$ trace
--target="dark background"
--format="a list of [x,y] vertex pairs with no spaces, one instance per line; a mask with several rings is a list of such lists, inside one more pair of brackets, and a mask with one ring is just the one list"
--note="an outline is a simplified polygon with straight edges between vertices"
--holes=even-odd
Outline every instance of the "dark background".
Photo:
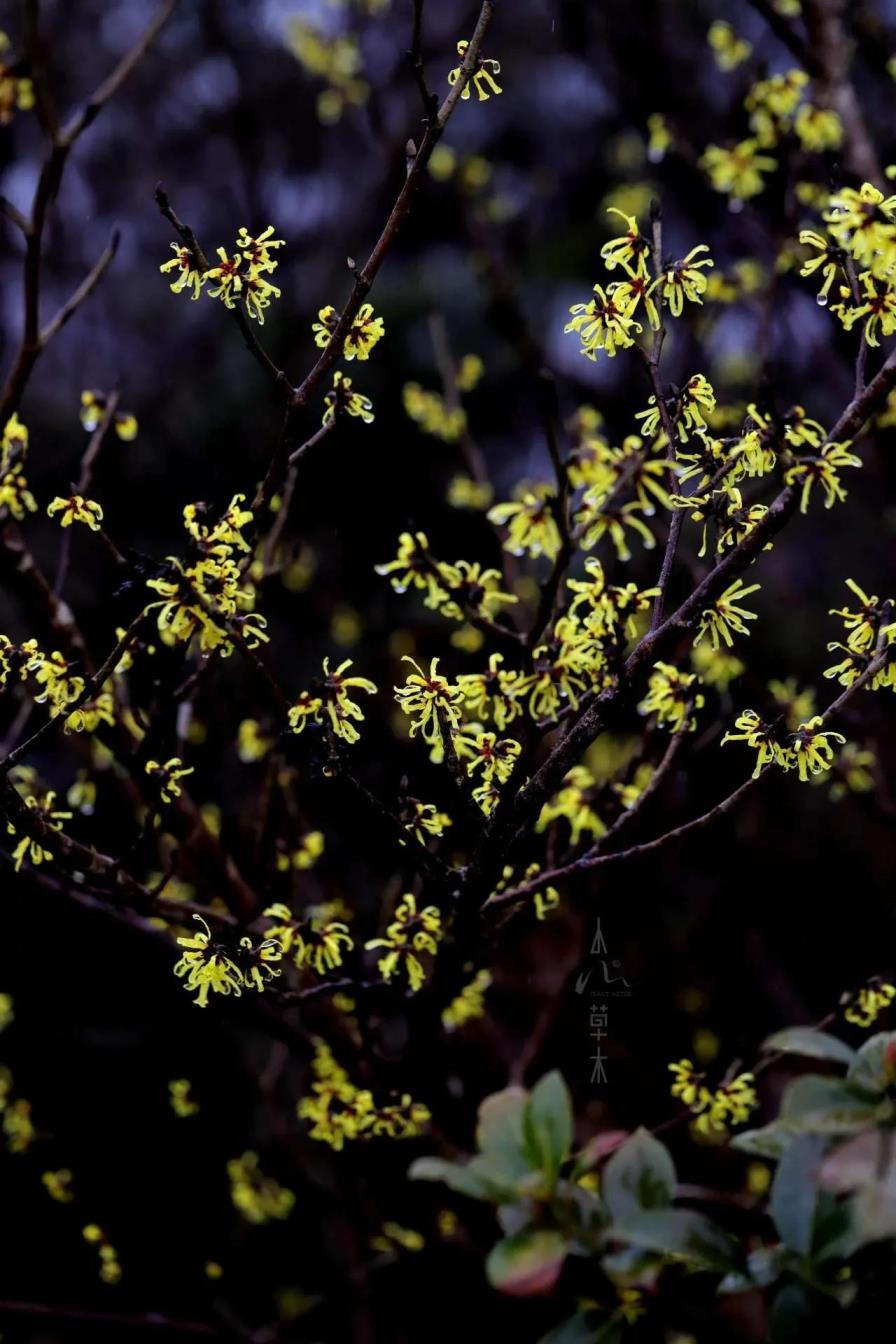
[[[401,626],[422,655],[456,671],[477,669],[485,655],[460,655],[414,595],[399,598],[373,572],[406,527],[425,527],[437,555],[494,561],[497,547],[484,520],[443,503],[457,449],[419,435],[400,407],[406,380],[439,387],[427,319],[441,313],[455,354],[480,353],[487,374],[467,405],[500,499],[521,476],[547,476],[530,363],[520,357],[521,318],[557,376],[565,415],[586,401],[600,407],[614,441],[631,432],[647,394],[637,360],[586,362],[562,330],[569,304],[586,298],[598,272],[608,194],[621,188],[662,201],[668,250],[677,256],[706,241],[719,268],[751,255],[767,267],[804,220],[780,171],[754,206],[732,215],[693,164],[707,141],[747,134],[741,99],[756,71],[792,63],[746,3],[503,3],[486,45],[503,62],[503,97],[461,106],[445,138],[460,156],[485,155],[493,173],[479,193],[428,180],[371,296],[388,332],[369,362],[349,371],[377,408],[373,426],[347,422],[303,466],[287,537],[314,555],[314,582],[299,595],[268,583],[261,595],[285,685],[297,691],[330,651],[333,611],[347,605],[361,616],[358,668],[386,689],[401,675],[391,634]],[[199,1014],[171,974],[171,955],[5,865],[0,911],[0,988],[14,995],[17,1015],[0,1048],[46,1137],[26,1156],[0,1156],[0,1297],[202,1317],[208,1306],[254,1326],[288,1313],[298,1292],[316,1303],[283,1337],[305,1340],[453,1340],[472,1329],[532,1341],[558,1317],[556,1307],[502,1301],[485,1284],[480,1260],[496,1234],[490,1216],[460,1205],[462,1233],[446,1247],[433,1235],[441,1191],[405,1182],[407,1163],[434,1143],[355,1145],[339,1156],[310,1141],[293,1111],[308,1076],[303,1042],[278,1045],[258,1021],[228,1003]],[[117,542],[156,558],[182,551],[181,508],[199,498],[221,508],[263,474],[280,424],[277,406],[220,305],[172,295],[158,270],[172,238],[152,199],[159,180],[208,251],[273,222],[286,243],[262,340],[295,380],[312,364],[316,310],[348,296],[345,256],[366,257],[400,185],[406,137],[420,134],[420,106],[405,62],[411,5],[397,0],[376,20],[321,5],[184,0],[147,59],[75,149],[48,236],[44,314],[71,292],[119,224],[123,244],[108,278],[38,365],[21,410],[33,438],[29,478],[42,510],[26,523],[29,540],[52,574],[60,535],[43,511],[76,474],[85,439],[77,418],[82,387],[114,388],[141,422],[135,444],[108,443],[94,490]],[[842,991],[892,967],[893,729],[881,696],[861,698],[846,716],[857,739],[875,741],[881,772],[877,791],[831,804],[826,790],[775,777],[735,815],[655,860],[598,875],[547,925],[520,924],[495,959],[489,1019],[439,1047],[415,1090],[436,1109],[442,1142],[469,1149],[476,1104],[524,1064],[526,1082],[559,1065],[576,1095],[582,1130],[657,1123],[673,1112],[665,1063],[691,1053],[694,1029],[709,1026],[719,1037],[718,1067],[752,1058],[767,1031],[828,1012]],[[878,594],[894,593],[894,430],[875,432],[843,507],[798,519],[761,563],[748,675],[705,723],[758,701],[767,678],[792,675],[830,699],[822,674],[846,575]],[[852,395],[851,345],[814,301],[815,283],[783,274],[772,295],[688,317],[665,347],[670,379],[704,371],[725,400],[748,402],[761,384],[829,424]],[[371,937],[383,898],[399,890],[390,851],[363,815],[288,744],[310,823],[325,831],[328,851],[302,894],[342,896]],[[194,797],[219,806],[226,843],[248,868],[261,768],[240,766],[233,744],[239,718],[266,711],[234,658],[202,692],[208,742],[192,754]],[[77,2],[44,5],[52,82],[62,108],[83,99],[147,22],[148,4]],[[284,44],[284,24],[299,12],[358,29],[371,98],[324,128],[314,111],[322,83],[301,69]],[[645,825],[645,837],[698,813],[743,779],[748,753],[718,746],[719,731],[683,761]],[[586,999],[573,992],[599,909],[610,952],[634,987],[631,999],[611,1001],[608,1084],[592,1087]],[[136,607],[82,529],[66,593],[99,656]],[[891,158],[894,85],[881,67],[889,47],[889,5],[855,6],[861,91],[885,164]],[[451,801],[421,752],[395,743],[382,696],[356,752],[364,780],[386,796],[410,770],[422,797]],[[248,1228],[230,1207],[224,1164],[249,1147],[298,1200],[288,1223]],[[42,148],[32,114],[0,130],[0,191],[26,208]],[[478,7],[442,0],[426,6],[425,55],[438,90]],[[734,1154],[698,1151],[681,1132],[672,1138],[685,1178],[743,1187],[745,1162]],[[730,76],[717,73],[704,41],[709,21],[726,17],[755,42],[754,60]],[[12,358],[20,312],[20,238],[3,223],[3,359]],[[385,1217],[425,1232],[428,1248],[382,1266],[367,1245]],[[103,1288],[79,1227],[93,1219],[107,1230],[125,1269],[120,1287]],[[114,855],[131,839],[133,825],[110,805],[71,832]],[[13,638],[45,637],[5,569],[1,627]],[[79,763],[71,745],[53,740],[34,756],[44,778],[64,790]],[[655,165],[644,160],[646,119],[666,114],[684,150]],[[4,1340],[100,1339],[98,1325],[37,1328],[9,1321]],[[385,1068],[400,1077],[405,1025],[400,1014],[375,1029]],[[178,1121],[167,1107],[167,1079],[192,1078],[203,1114]],[[45,1197],[40,1171],[72,1166],[79,1199],[65,1208]],[[657,559],[637,552],[629,576],[652,583]],[[0,25],[19,41],[20,6],[1,5]],[[159,753],[174,742],[171,713],[156,726]],[[209,1286],[201,1267],[218,1258],[225,1278]],[[266,869],[257,879],[267,898],[282,894]],[[187,875],[204,900],[215,894],[197,871]],[[305,1025],[326,1030],[325,1007]]]

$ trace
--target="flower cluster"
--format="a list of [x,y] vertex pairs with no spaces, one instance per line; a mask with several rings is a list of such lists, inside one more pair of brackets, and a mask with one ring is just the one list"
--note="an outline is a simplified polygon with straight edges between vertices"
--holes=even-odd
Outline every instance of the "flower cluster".
[[704,1085],[702,1074],[697,1072],[691,1060],[683,1059],[668,1066],[674,1077],[670,1095],[680,1099],[696,1117],[695,1127],[698,1132],[708,1137],[724,1134],[729,1126],[744,1124],[758,1105],[754,1076],[751,1072],[742,1073],[712,1090]]
[[869,596],[853,579],[847,579],[846,584],[861,604],[856,612],[846,608],[833,608],[829,614],[839,616],[844,624],[845,642],[833,641],[827,644],[828,651],[843,655],[840,662],[825,670],[824,677],[835,680],[845,687],[850,687],[861,677],[878,650],[887,655],[880,667],[865,685],[871,691],[889,687],[896,690],[896,657],[889,658],[889,649],[896,645],[896,603],[891,599],[882,602],[876,595]]
[[430,1119],[429,1109],[404,1093],[397,1100],[378,1105],[370,1091],[356,1087],[323,1040],[316,1040],[312,1066],[315,1079],[311,1086],[311,1094],[302,1098],[297,1107],[298,1117],[311,1122],[310,1138],[326,1143],[336,1151],[342,1151],[346,1142],[383,1136],[398,1139],[415,1138],[423,1132]]
[[[82,391],[80,417],[81,423],[85,430],[91,433],[97,429],[104,421],[108,412],[110,399],[106,394],[94,389]],[[132,412],[115,410],[113,417],[113,427],[118,438],[125,443],[135,440],[138,430],[138,421]]]
[[797,768],[799,779],[805,783],[811,775],[818,775],[830,769],[835,755],[832,743],[844,744],[845,739],[840,733],[822,730],[823,716],[814,716],[791,732],[778,722],[769,723],[762,720],[756,711],[749,709],[742,712],[735,720],[736,731],[729,731],[722,737],[722,744],[732,741],[743,741],[758,753],[753,778],[757,777],[768,765],[776,765],[786,770]]
[[[494,78],[502,72],[500,62],[492,58],[486,58],[479,53],[469,79],[462,89],[461,98],[467,101],[470,97],[471,86],[475,88],[479,101],[486,101],[491,95],[500,95],[503,91]],[[452,87],[462,78],[463,70],[460,66],[451,70],[448,75],[448,82]],[[457,53],[461,60],[465,59],[469,43],[466,39],[457,42]]]
[[227,1162],[227,1173],[230,1183],[231,1199],[236,1209],[246,1221],[256,1225],[264,1224],[273,1219],[282,1220],[289,1216],[295,1204],[295,1197],[292,1191],[282,1187],[274,1180],[260,1171],[258,1153],[249,1151]]
[[[352,319],[344,338],[342,353],[345,359],[350,361],[356,358],[363,361],[368,359],[373,348],[386,332],[382,317],[375,317],[372,305],[365,302]],[[320,348],[326,348],[330,343],[339,321],[339,315],[333,306],[326,306],[319,311],[318,322],[313,324],[316,345]]]
[[193,914],[202,929],[192,936],[179,937],[176,942],[185,950],[173,969],[176,976],[184,980],[185,990],[196,993],[195,1004],[206,1008],[210,993],[240,996],[244,988],[263,992],[266,983],[280,974],[280,970],[274,965],[283,955],[279,941],[275,938],[268,938],[255,945],[248,936],[243,936],[235,947],[215,940],[207,923],[199,914]]
[[627,232],[604,245],[600,253],[609,273],[619,266],[627,276],[623,281],[614,280],[605,287],[599,282],[594,285],[592,300],[570,307],[571,319],[564,331],[578,334],[582,354],[594,362],[600,350],[613,357],[620,349],[629,348],[644,328],[635,315],[641,303],[650,328],[660,327],[660,308],[664,303],[674,317],[681,316],[685,301],[700,304],[707,287],[705,269],[714,266],[705,244],[698,245],[682,258],[669,263],[656,256],[652,275],[648,267],[652,245],[640,231],[636,218],[612,207],[609,212],[619,214],[626,222]]
[[277,940],[284,956],[291,956],[298,969],[311,968],[320,976],[338,968],[343,964],[344,955],[353,948],[354,942],[347,925],[343,921],[311,918],[306,924],[295,920],[288,906],[279,901],[264,910],[265,917],[274,921],[268,932],[270,937]]
[[242,534],[244,529],[253,522],[253,513],[242,507],[246,496],[234,495],[225,513],[209,527],[200,520],[204,505],[187,505],[183,512],[185,529],[197,555],[190,565],[169,555],[166,575],[146,580],[147,586],[159,594],[160,600],[149,604],[146,611],[155,611],[159,634],[166,645],[190,644],[196,639],[202,654],[218,653],[223,657],[229,657],[238,641],[251,649],[267,639],[265,618],[254,610],[255,592],[252,582],[244,577],[237,555],[249,552],[249,544]]
[[0,32],[0,126],[7,125],[11,120],[16,109],[21,110],[29,110],[34,107],[34,93],[32,80],[19,73],[20,62],[10,56],[10,40],[5,32]]
[[385,936],[368,941],[365,946],[367,950],[383,950],[377,961],[378,970],[385,981],[390,981],[399,970],[404,974],[411,993],[416,993],[425,981],[425,970],[419,954],[434,956],[443,933],[441,914],[435,906],[426,906],[419,910],[414,894],[408,893],[403,895],[385,932]]
[[844,1013],[845,1020],[866,1030],[875,1023],[879,1016],[896,998],[896,985],[877,979],[862,987],[853,995],[848,996]]
[[309,723],[327,726],[337,738],[351,745],[361,737],[354,723],[364,720],[363,712],[353,696],[359,691],[374,695],[378,687],[367,678],[345,675],[353,660],[345,660],[332,672],[329,666],[329,657],[323,661],[323,677],[313,683],[311,690],[301,692],[288,713],[289,726],[294,733],[301,733]]
[[195,245],[171,243],[173,258],[159,266],[163,273],[176,272],[176,277],[170,286],[173,292],[189,291],[193,300],[198,299],[204,287],[211,298],[219,298],[229,310],[241,305],[249,317],[263,325],[265,311],[282,292],[265,277],[276,270],[279,261],[273,254],[285,241],[274,237],[274,226],[269,226],[257,236],[250,235],[244,226],[240,228],[232,257],[223,246],[216,249],[218,263],[211,266],[203,265],[204,260]]

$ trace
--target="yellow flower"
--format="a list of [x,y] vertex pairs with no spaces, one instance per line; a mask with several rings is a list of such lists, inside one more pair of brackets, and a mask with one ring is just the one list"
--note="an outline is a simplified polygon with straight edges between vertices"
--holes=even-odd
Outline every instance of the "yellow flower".
[[[375,317],[372,304],[366,303],[359,308],[344,339],[343,350],[344,357],[349,361],[354,359],[367,360],[371,351],[384,334],[384,325],[382,317]],[[326,306],[320,310],[318,315],[319,321],[313,324],[316,345],[321,348],[327,348],[338,323],[339,315],[332,306]]]
[[483,1017],[485,1012],[485,994],[492,983],[491,973],[481,969],[442,1012],[442,1022],[445,1030],[451,1032],[459,1029],[468,1022]]
[[243,286],[242,295],[247,313],[257,321],[260,325],[264,325],[264,310],[270,306],[272,298],[280,298],[281,290],[266,280],[260,270],[250,266],[243,277]]
[[15,411],[5,424],[0,442],[0,467],[4,472],[8,470],[13,459],[24,460],[27,454],[29,442],[29,436],[27,428],[19,419]]
[[607,213],[616,214],[625,221],[627,228],[626,233],[611,240],[601,247],[600,256],[609,272],[619,264],[627,268],[634,266],[637,270],[646,257],[650,254],[651,246],[649,241],[640,231],[636,217],[614,207],[609,207]]
[[345,659],[334,671],[330,672],[329,657],[323,661],[323,679],[316,681],[311,692],[303,691],[288,712],[289,725],[293,732],[300,733],[310,721],[318,725],[326,722],[334,735],[349,744],[358,742],[360,735],[353,723],[364,720],[364,714],[351,695],[360,691],[374,695],[378,689],[371,680],[361,677],[344,675],[352,665],[352,659]]
[[56,497],[47,508],[48,517],[61,511],[60,525],[64,528],[71,526],[73,522],[80,522],[86,524],[91,530],[96,531],[100,530],[100,523],[103,518],[103,511],[100,505],[77,494],[74,494],[67,499]]
[[192,300],[198,300],[207,276],[199,268],[195,254],[189,247],[171,242],[170,246],[175,255],[172,259],[162,264],[159,269],[163,274],[176,269],[178,273],[177,277],[170,287],[172,291],[178,293],[185,289],[190,289]]
[[403,895],[395,911],[393,920],[387,927],[385,937],[369,940],[365,945],[366,950],[384,949],[384,954],[377,960],[377,967],[384,980],[389,982],[397,970],[403,970],[411,992],[416,994],[425,980],[425,971],[418,954],[435,955],[438,943],[443,934],[441,915],[436,906],[428,906],[418,910],[415,895],[408,893]]
[[752,52],[752,43],[738,36],[730,24],[721,19],[712,23],[708,31],[707,39],[712,49],[717,66],[722,72],[730,72],[748,59]]
[[697,1118],[696,1127],[700,1133],[707,1135],[723,1133],[728,1125],[744,1123],[758,1104],[753,1073],[743,1073],[712,1091],[704,1085],[704,1075],[697,1072],[691,1060],[683,1059],[668,1066],[674,1077],[670,1095],[680,1099]]
[[325,410],[323,418],[323,425],[332,424],[338,415],[345,414],[353,418],[361,418],[365,424],[373,423],[374,416],[370,399],[353,390],[352,382],[340,369],[334,372],[333,386],[324,396]]
[[540,485],[521,491],[518,500],[499,504],[490,509],[487,516],[490,521],[500,526],[508,524],[508,533],[503,548],[515,555],[529,554],[533,559],[543,555],[552,561],[560,550],[561,538],[555,515],[556,497],[548,486]]
[[795,730],[800,723],[812,716],[815,712],[815,696],[811,688],[800,690],[796,678],[791,677],[783,680],[773,680],[768,683],[768,691],[776,705],[780,707],[788,729]]
[[254,988],[259,992],[263,991],[265,982],[279,975],[280,971],[271,965],[282,957],[282,949],[275,939],[266,939],[255,947],[247,936],[240,939],[238,947],[232,953],[221,945],[214,942],[208,925],[202,917],[193,915],[203,929],[191,937],[178,937],[178,945],[186,949],[173,969],[177,978],[185,978],[185,989],[189,992],[196,991],[195,1003],[202,1008],[207,1007],[209,992],[240,996],[243,988]]
[[858,278],[864,292],[857,306],[847,307],[845,303],[833,307],[831,311],[839,317],[845,329],[849,331],[860,320],[865,317],[864,338],[870,346],[879,347],[878,332],[888,337],[896,331],[896,292],[889,284],[877,279],[870,270],[860,273]]
[[163,764],[153,760],[148,761],[145,767],[145,772],[157,783],[162,801],[168,803],[181,796],[182,792],[179,780],[193,773],[193,767],[184,767],[181,759],[174,756]]
[[262,759],[271,748],[273,740],[263,732],[259,723],[253,719],[244,719],[239,723],[237,738],[237,750],[240,760],[246,764],[254,763]]
[[415,382],[408,382],[403,389],[403,405],[406,413],[424,432],[445,442],[454,442],[463,434],[467,424],[467,418],[463,407],[459,405],[449,409],[443,397],[436,393],[425,389]]
[[17,73],[21,63],[9,56],[10,43],[6,33],[0,31],[0,126],[9,124],[15,110],[29,110],[34,107],[34,96],[32,80]]
[[5,1029],[14,1021],[13,999],[11,995],[4,993],[0,993],[0,1031]]
[[295,1197],[292,1191],[282,1187],[275,1181],[261,1172],[257,1153],[250,1151],[227,1163],[227,1174],[230,1181],[232,1202],[243,1218],[252,1224],[259,1225],[274,1219],[282,1220],[289,1216],[295,1204]]
[[272,250],[285,246],[284,240],[272,237],[275,226],[270,225],[257,236],[250,235],[245,227],[240,228],[237,239],[237,246],[250,267],[260,271],[273,271],[279,262],[271,255]]
[[414,1230],[404,1228],[400,1225],[392,1221],[388,1221],[383,1224],[380,1234],[370,1239],[370,1248],[385,1254],[392,1254],[397,1248],[415,1252],[422,1250],[425,1245],[425,1239],[420,1233]]
[[337,921],[325,921],[312,920],[309,924],[296,932],[294,960],[297,967],[302,968],[311,967],[319,976],[339,968],[343,963],[344,952],[350,952],[355,943],[344,923]]
[[838,471],[845,467],[861,467],[861,459],[848,451],[851,443],[826,443],[817,455],[801,457],[785,473],[785,481],[788,485],[801,482],[800,511],[806,513],[812,487],[818,485],[823,491],[825,508],[831,508],[835,502],[844,502],[847,493],[839,478]]
[[452,564],[437,561],[436,570],[446,592],[436,605],[440,614],[450,619],[463,620],[471,615],[491,619],[502,606],[515,604],[518,600],[515,595],[504,592],[500,587],[503,578],[499,570],[492,568],[484,568],[478,563],[461,559]]
[[55,1201],[61,1203],[69,1203],[73,1201],[74,1195],[71,1187],[72,1183],[72,1173],[70,1169],[58,1169],[60,1170],[42,1172],[41,1181],[50,1197]]
[[794,123],[794,129],[804,149],[818,153],[839,148],[843,139],[843,126],[839,115],[831,109],[818,107],[805,103],[797,112]]
[[102,1281],[109,1284],[117,1283],[120,1279],[122,1273],[116,1250],[109,1242],[103,1230],[96,1224],[88,1224],[82,1230],[82,1236],[89,1243],[97,1246],[99,1261],[99,1275]]
[[35,512],[37,508],[36,501],[28,488],[25,476],[19,472],[13,471],[7,471],[0,478],[0,508],[7,508],[17,520],[22,520],[27,512]]
[[792,762],[797,767],[800,780],[806,782],[810,774],[815,775],[828,771],[834,759],[833,741],[843,745],[846,739],[840,733],[818,731],[819,726],[824,722],[821,716],[815,716],[805,723],[800,724],[789,740],[788,746],[792,754]]
[[680,316],[683,310],[684,300],[702,304],[701,295],[706,291],[707,279],[701,268],[714,266],[714,262],[708,256],[697,259],[701,253],[709,253],[709,248],[705,245],[698,245],[689,252],[686,257],[666,268],[650,287],[650,292],[657,288],[673,316]]
[[220,298],[227,308],[233,308],[241,296],[243,287],[243,278],[241,274],[242,258],[238,252],[231,259],[224,247],[218,247],[216,251],[219,258],[219,264],[208,269],[203,276],[203,282],[216,282],[216,286],[207,290],[212,298]]
[[665,119],[660,113],[650,114],[647,120],[648,136],[648,143],[647,156],[650,163],[658,163],[662,161],[668,151],[672,147],[673,139]]
[[[80,418],[82,426],[89,432],[93,432],[105,417],[109,398],[104,393],[94,390],[84,390],[81,394],[81,405]],[[121,441],[130,442],[135,438],[138,430],[138,423],[136,418],[131,412],[115,411],[113,424],[117,436]]]
[[[49,790],[36,793],[27,793],[24,798],[25,806],[39,816],[44,825],[52,830],[61,831],[63,822],[71,818],[73,812],[55,809],[56,791]],[[26,834],[20,838],[11,855],[16,873],[20,870],[26,858],[36,867],[42,863],[51,861],[53,857],[52,852],[45,847],[43,841]],[[16,825],[7,818],[7,833],[13,836],[18,836]]]
[[885,1010],[896,997],[896,985],[878,980],[873,980],[848,999],[844,1014],[845,1019],[855,1025],[866,1029],[874,1024],[881,1012]]
[[564,328],[565,333],[575,332],[579,337],[581,344],[580,353],[595,362],[599,350],[603,350],[612,358],[620,348],[630,348],[634,343],[633,333],[641,333],[642,327],[632,315],[638,297],[630,292],[623,296],[615,289],[608,294],[599,283],[593,286],[594,297],[586,303],[573,304],[569,309],[572,319]]
[[743,598],[760,588],[759,584],[744,587],[742,580],[737,579],[716,600],[712,608],[704,610],[701,615],[699,628],[694,640],[695,646],[708,637],[713,649],[719,649],[720,639],[730,648],[733,644],[733,634],[750,634],[745,621],[756,619],[756,615],[739,605]]
[[491,485],[486,482],[478,482],[465,475],[458,475],[453,477],[449,483],[447,501],[452,507],[484,510],[488,508],[492,502],[494,493]]
[[716,145],[709,145],[700,160],[700,166],[707,174],[713,189],[730,197],[733,205],[737,205],[761,192],[765,185],[762,174],[772,171],[776,166],[776,160],[759,152],[759,142],[754,139],[746,139],[729,150]]
[[169,1099],[170,1105],[176,1116],[180,1118],[187,1118],[199,1113],[200,1108],[197,1102],[191,1096],[191,1083],[186,1079],[177,1079],[169,1082]]
[[413,738],[419,732],[431,747],[441,742],[443,732],[453,733],[460,723],[460,711],[459,706],[463,699],[463,692],[459,686],[444,679],[437,672],[439,658],[432,659],[428,676],[412,657],[405,655],[401,660],[410,664],[416,670],[408,675],[404,687],[395,687],[395,697],[402,711],[412,720],[410,733]]
[[656,714],[657,725],[668,726],[673,733],[692,731],[696,728],[696,717],[694,711],[702,708],[706,698],[694,688],[699,685],[699,680],[695,673],[686,673],[665,662],[657,662],[649,679],[647,696],[638,706],[638,711],[643,715]]
[[429,837],[441,837],[452,824],[451,818],[446,814],[437,810],[434,804],[424,803],[416,798],[405,796],[402,800],[398,815],[403,829],[415,836],[418,843],[425,845]]
[[593,806],[593,795],[596,790],[596,780],[586,766],[579,765],[572,768],[565,777],[561,789],[543,807],[536,826],[536,832],[543,832],[552,823],[562,818],[568,822],[570,829],[569,844],[574,847],[578,845],[585,834],[594,839],[606,833],[606,827]]
[[[475,87],[480,102],[488,99],[492,94],[499,95],[503,90],[497,83],[495,77],[500,74],[501,68],[500,63],[496,60],[479,55],[470,78],[460,95],[463,100],[469,99],[471,86]],[[458,67],[451,70],[448,75],[448,82],[452,87],[461,78],[462,68]],[[463,61],[469,44],[468,40],[462,40],[457,43],[457,53]]]
[[721,740],[722,745],[732,741],[744,741],[758,753],[753,778],[757,778],[764,767],[769,764],[776,764],[787,770],[795,763],[791,752],[782,740],[775,726],[765,723],[754,710],[749,709],[742,712],[735,720],[736,732],[728,731]]

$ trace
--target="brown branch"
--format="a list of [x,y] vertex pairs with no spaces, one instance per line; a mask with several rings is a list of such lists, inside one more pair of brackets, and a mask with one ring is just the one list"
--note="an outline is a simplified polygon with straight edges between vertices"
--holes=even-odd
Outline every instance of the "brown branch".
[[408,56],[423,105],[425,121],[428,126],[433,124],[438,111],[438,96],[430,91],[426,79],[422,51],[422,19],[425,0],[413,0],[413,19],[411,47]]
[[63,128],[57,142],[67,151],[94,120],[103,108],[112,98],[146,54],[177,5],[178,0],[163,0],[144,32],[134,45],[121,59],[113,71],[95,90],[80,110],[75,112]]
[[344,343],[359,309],[369,292],[421,184],[426,166],[476,67],[482,42],[493,16],[494,0],[484,0],[476,25],[460,68],[461,74],[440,107],[431,124],[426,127],[420,146],[409,161],[404,181],[382,231],[362,269],[352,266],[354,285],[328,342],[313,366],[300,385],[291,391],[284,430],[262,484],[251,503],[253,512],[259,512],[275,492],[286,469],[295,438],[298,413],[309,401],[343,353]]
[[110,241],[94,265],[71,296],[43,328],[37,330],[39,291],[40,233],[31,225],[26,236],[26,309],[26,329],[14,363],[0,398],[0,424],[18,406],[34,366],[48,344],[68,322],[94,291],[117,253],[120,239],[119,229],[113,229]]
[[[177,0],[164,0],[142,36],[62,130],[58,130],[43,75],[42,50],[39,37],[39,15],[36,0],[29,0],[26,21],[32,56],[38,58],[39,74],[37,89],[39,117],[47,135],[48,147],[35,189],[25,235],[26,243],[23,271],[23,330],[18,350],[0,396],[0,425],[18,408],[34,366],[46,344],[60,330],[95,287],[112,257],[104,255],[68,302],[42,331],[40,327],[40,294],[44,235],[50,211],[57,195],[70,151],[81,134],[92,122],[145,54],[176,5]],[[113,234],[112,256],[117,246],[117,236]]]
[[231,1336],[231,1332],[204,1322],[170,1317],[157,1312],[135,1313],[122,1313],[91,1310],[75,1306],[3,1299],[0,1303],[0,1317],[22,1317],[60,1324],[85,1325],[132,1330],[160,1330],[172,1332],[176,1335],[185,1335],[208,1338],[223,1338]]
[[2,214],[22,232],[27,240],[30,228],[29,221],[10,200],[4,196],[0,195],[0,214]]
[[[99,422],[93,432],[83,455],[76,492],[83,497],[88,497],[92,482],[93,469],[109,431],[114,422],[119,402],[119,394],[117,390],[109,396]],[[73,528],[64,530],[54,587],[54,591],[58,597],[64,589],[71,553]]]
[[104,683],[112,674],[146,619],[146,613],[142,611],[131,623],[95,674],[85,681],[84,689],[62,710],[52,714],[34,733],[0,761],[0,774],[4,775],[35,746],[38,741],[56,724],[65,722],[69,716],[88,702],[102,689]]
[[[796,484],[784,487],[757,525],[714,566],[676,611],[642,639],[629,657],[618,683],[593,699],[530,780],[516,794],[506,793],[506,801],[497,808],[484,841],[465,874],[466,890],[491,889],[496,872],[531,820],[560,785],[562,779],[606,723],[609,714],[631,698],[641,671],[675,644],[682,634],[692,628],[702,613],[735,577],[742,573],[765,546],[782,529],[798,509],[800,489]],[[896,348],[867,387],[850,402],[827,436],[827,443],[853,437],[896,382]]]
[[845,134],[844,167],[859,178],[875,183],[882,181],[881,165],[849,70],[854,45],[846,28],[847,0],[803,0],[803,10],[814,68],[807,67],[813,76],[818,102],[834,109],[841,119]]
[[[720,817],[729,813],[754,786],[771,772],[773,768],[771,762],[743,783],[723,800],[698,817],[675,828],[654,839],[608,854],[596,854],[592,852],[568,864],[540,873],[535,880],[512,889],[492,895],[487,903],[488,908],[526,896],[561,878],[572,876],[610,863],[639,858],[653,853],[669,844],[711,824]],[[838,714],[843,707],[886,663],[890,656],[890,650],[884,646],[870,661],[859,677],[834,700],[821,715],[821,727]]]
[[[289,392],[289,385],[285,372],[276,365],[264,348],[252,329],[243,301],[228,309],[242,335],[246,348],[277,388]],[[209,270],[209,262],[192,228],[178,217],[163,186],[160,182],[155,188],[154,197],[160,212],[172,226],[191,253],[196,267],[203,272]]]

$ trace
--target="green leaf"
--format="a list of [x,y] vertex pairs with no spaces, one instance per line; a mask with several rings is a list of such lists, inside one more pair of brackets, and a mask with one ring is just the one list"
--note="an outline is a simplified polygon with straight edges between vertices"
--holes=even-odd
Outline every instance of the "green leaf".
[[573,1115],[569,1093],[561,1074],[555,1070],[544,1076],[532,1090],[524,1116],[524,1131],[529,1152],[537,1157],[539,1166],[554,1179],[571,1152],[573,1135]]
[[452,1190],[476,1199],[497,1203],[514,1200],[520,1194],[517,1183],[507,1179],[501,1168],[482,1156],[478,1156],[461,1165],[436,1157],[420,1157],[409,1168],[409,1178],[444,1182]]
[[793,1134],[779,1122],[775,1121],[761,1128],[741,1132],[733,1136],[729,1143],[732,1148],[752,1155],[761,1156],[775,1161],[779,1160],[793,1138]]
[[820,1263],[831,1260],[845,1260],[850,1258],[859,1247],[860,1240],[856,1233],[851,1202],[838,1199],[823,1189],[819,1189],[813,1232],[811,1256],[813,1261]]
[[499,1241],[493,1248],[486,1261],[486,1270],[489,1281],[497,1289],[509,1295],[518,1296],[540,1295],[549,1292],[559,1277],[567,1251],[566,1240],[559,1231],[530,1229]]
[[672,1159],[666,1147],[644,1129],[640,1127],[612,1154],[603,1171],[601,1186],[602,1197],[615,1221],[640,1210],[661,1209],[669,1205],[675,1193],[676,1173]]
[[785,1091],[782,1101],[779,1119],[782,1126],[793,1132],[836,1134],[857,1132],[872,1125],[879,1112],[879,1106],[875,1099],[862,1096],[847,1080],[817,1075],[807,1075],[792,1082]]
[[728,1236],[704,1215],[694,1210],[666,1208],[634,1211],[611,1227],[608,1235],[657,1253],[679,1257],[696,1265],[728,1271],[739,1266],[737,1247]]
[[843,1041],[827,1033],[808,1027],[795,1027],[780,1031],[767,1038],[761,1047],[762,1051],[771,1051],[794,1054],[849,1065],[855,1057],[856,1051]]
[[811,1246],[813,1225],[817,1201],[816,1175],[823,1155],[826,1139],[820,1134],[797,1134],[782,1156],[772,1185],[769,1204],[770,1212],[782,1241],[787,1247],[801,1255],[808,1255]]
[[525,1118],[529,1099],[527,1091],[520,1087],[510,1087],[486,1098],[479,1107],[476,1137],[483,1159],[504,1184],[514,1188],[538,1167],[537,1155],[531,1151],[525,1133]]
[[885,1092],[896,1080],[896,1033],[878,1033],[863,1044],[848,1071],[847,1079],[857,1086],[869,1092],[879,1094]]

